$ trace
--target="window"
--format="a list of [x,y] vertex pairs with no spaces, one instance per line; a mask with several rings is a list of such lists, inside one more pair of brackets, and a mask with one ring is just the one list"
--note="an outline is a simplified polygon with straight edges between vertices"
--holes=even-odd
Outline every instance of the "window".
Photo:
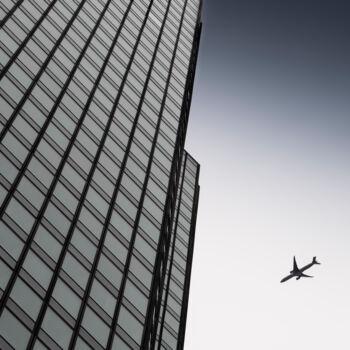
[[80,230],[76,228],[73,234],[71,242],[73,246],[75,246],[76,249],[81,252],[84,257],[85,257],[92,263],[95,256],[96,251],[96,247]]
[[134,256],[133,256],[130,263],[130,270],[145,286],[149,289],[151,285],[152,277],[152,275],[150,271]]
[[25,159],[27,155],[28,151],[24,146],[24,145],[17,140],[18,139],[14,137],[12,133],[8,132],[4,138],[2,143],[19,161],[23,162]]
[[140,322],[123,306],[121,306],[118,322],[119,325],[139,344],[141,341],[142,334],[143,328]]
[[119,260],[123,263],[125,262],[127,256],[127,252],[128,252],[124,245],[122,245],[120,241],[109,231],[108,231],[106,235],[105,241],[104,244],[107,249]]
[[119,289],[119,286],[121,281],[122,275],[119,269],[108,259],[102,254],[99,261],[98,268],[98,269],[102,274],[115,288]]
[[0,277],[1,275],[0,282],[0,287],[3,291],[6,288],[8,280],[9,280],[12,272],[10,268],[0,259]]
[[21,193],[28,201],[30,203],[38,210],[39,210],[44,200],[44,197],[42,193],[35,185],[24,176],[21,180],[17,188]]
[[81,302],[80,298],[60,279],[58,279],[52,294],[53,298],[55,298],[63,307],[69,314],[75,318],[76,318],[79,311],[80,306]]
[[113,210],[113,212],[111,218],[111,224],[129,241],[131,237],[132,232],[132,228],[128,223],[117,211]]
[[60,242],[55,238],[54,237],[49,231],[41,225],[38,228],[36,233],[34,237],[34,240],[47,255],[56,262],[57,261],[61,251],[62,246]]
[[59,209],[51,203],[49,203],[45,212],[45,217],[64,237],[67,234],[70,224],[69,220],[63,215],[61,211],[57,210]]
[[17,277],[16,281],[13,288],[10,296],[12,300],[13,300],[35,321],[39,312],[42,301],[38,296],[27,284],[23,282],[21,278]]
[[50,282],[52,274],[52,270],[35,254],[31,251],[29,251],[24,262],[23,267],[45,290],[47,288]]
[[90,295],[110,317],[113,317],[115,307],[116,303],[116,299],[99,281],[95,278],[92,285]]
[[14,198],[12,198],[6,210],[6,213],[22,228],[20,229],[24,230],[28,235],[30,231],[34,222],[34,218],[18,201]]
[[129,280],[128,279],[125,285],[125,290],[124,295],[131,303],[133,305],[141,312],[141,314],[145,315],[147,308],[148,300],[144,294]]
[[86,308],[82,322],[82,326],[101,344],[105,347],[107,343],[109,333],[109,329],[105,323],[88,307],[86,307]]
[[17,168],[1,153],[0,154],[0,161],[1,175],[5,177],[7,181],[11,182],[12,183],[14,179],[18,172]]
[[45,315],[42,325],[42,327],[52,339],[64,349],[67,349],[68,347],[72,332],[72,329],[54,312],[53,312],[51,308],[48,308]]
[[25,349],[30,337],[30,333],[17,318],[14,317],[12,313],[5,309],[0,320],[0,333],[6,340],[9,343],[16,349]]
[[23,242],[18,238],[19,237],[12,232],[10,228],[4,224],[5,223],[0,222],[0,227],[1,237],[0,244],[2,248],[16,260],[17,260],[21,252],[23,247]]
[[80,214],[79,221],[98,239],[99,239],[102,231],[102,225],[100,221],[87,209],[83,207]]
[[83,289],[84,289],[88,280],[89,274],[87,270],[77,259],[73,257],[71,253],[68,252],[66,256],[62,266],[63,268],[72,279]]

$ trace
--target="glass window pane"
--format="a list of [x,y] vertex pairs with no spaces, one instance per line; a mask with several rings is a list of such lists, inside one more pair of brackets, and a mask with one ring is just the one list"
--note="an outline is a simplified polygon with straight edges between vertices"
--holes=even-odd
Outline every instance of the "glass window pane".
[[76,248],[78,250],[92,263],[95,256],[96,251],[96,247],[81,231],[77,229],[75,229],[71,242]]
[[48,308],[45,315],[42,325],[42,327],[52,339],[64,349],[67,349],[68,347],[72,332],[71,328],[54,312],[53,312],[51,308]]
[[12,300],[13,300],[35,321],[39,312],[42,301],[34,291],[25,283],[19,278],[17,278],[13,288],[10,296]]
[[70,223],[66,216],[55,206],[51,203],[49,203],[45,212],[45,218],[65,237],[67,233],[70,225]]
[[144,285],[148,288],[150,288],[152,277],[151,272],[147,270],[145,266],[134,256],[133,256],[130,263],[130,270]]
[[112,347],[112,350],[130,350],[130,346],[129,348],[117,335],[115,335]]
[[42,225],[40,225],[35,235],[34,240],[42,249],[47,255],[55,261],[57,261],[62,247],[61,243],[60,243],[54,238],[52,234],[47,231]]
[[1,235],[0,246],[16,260],[21,252],[24,244],[23,243],[18,237],[18,236],[14,234],[10,228],[4,224],[5,223],[0,222],[0,229]]
[[92,285],[90,296],[112,317],[113,317],[115,305],[116,305],[116,299],[100,282],[96,279],[94,279],[94,281]]
[[1,175],[3,175],[7,180],[8,181],[12,183],[18,171],[16,167],[9,161],[7,157],[5,157],[1,152],[0,155],[0,163]]
[[152,247],[138,234],[136,237],[135,243],[135,247],[150,263],[152,265],[154,264],[156,253],[155,249]]
[[62,266],[65,271],[66,271],[68,275],[70,275],[73,280],[84,289],[86,285],[89,275],[89,274],[85,267],[75,258],[69,253],[67,253],[67,254],[64,261]]
[[108,338],[109,333],[109,329],[105,323],[88,307],[87,307],[85,311],[82,323],[82,325],[98,342],[104,346],[106,346]]
[[51,278],[52,272],[50,268],[35,254],[31,251],[29,251],[23,265],[24,269],[41,285],[46,289],[48,286]]
[[0,277],[1,275],[0,282],[0,287],[3,291],[5,289],[12,272],[10,268],[0,259]]
[[6,214],[7,213],[28,235],[30,231],[34,222],[34,218],[18,201],[14,198],[12,198],[6,210]]
[[120,241],[112,234],[108,231],[106,235],[105,243],[104,244],[113,255],[119,260],[123,263],[125,262],[127,256],[127,252],[128,252],[124,245],[122,245]]
[[103,255],[102,254],[98,265],[98,269],[104,276],[114,287],[118,289],[121,281],[121,275],[122,275],[118,268],[108,259]]
[[145,314],[147,308],[148,300],[144,294],[131,282],[128,279],[125,286],[125,290],[124,294],[127,299],[143,314]]
[[79,337],[77,340],[75,347],[75,350],[91,350],[92,348],[87,345],[82,339],[82,338]]
[[78,314],[81,302],[80,298],[60,279],[57,280],[57,281],[54,289],[52,295],[64,308],[70,314],[75,318],[76,318],[77,314]]
[[111,224],[128,240],[130,239],[132,232],[132,228],[128,223],[120,214],[115,211],[113,211],[111,218]]
[[20,193],[38,210],[39,210],[42,203],[44,199],[44,196],[40,190],[30,181],[25,177],[22,177],[22,179],[19,184],[17,188]]
[[0,333],[4,339],[16,349],[20,350],[25,349],[28,341],[29,341],[30,333],[18,319],[11,313],[6,309],[5,309],[0,319]]
[[83,207],[80,214],[79,221],[93,234],[99,239],[102,231],[102,225],[100,221],[87,209]]
[[118,323],[134,340],[138,343],[142,342],[141,341],[142,334],[143,328],[140,322],[123,306],[121,306],[118,322]]

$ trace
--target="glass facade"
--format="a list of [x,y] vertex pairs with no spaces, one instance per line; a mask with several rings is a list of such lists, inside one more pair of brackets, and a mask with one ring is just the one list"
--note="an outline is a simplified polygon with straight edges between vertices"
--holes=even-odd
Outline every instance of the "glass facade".
[[183,349],[195,226],[199,192],[199,165],[184,149],[201,27],[200,18],[201,0],[16,0],[8,0],[0,2],[0,331],[0,349]]

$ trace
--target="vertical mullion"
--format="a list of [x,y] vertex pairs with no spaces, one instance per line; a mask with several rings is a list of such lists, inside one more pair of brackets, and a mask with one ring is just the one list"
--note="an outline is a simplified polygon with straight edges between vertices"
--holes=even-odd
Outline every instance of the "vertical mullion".
[[[95,26],[94,30],[93,30],[77,60],[52,108],[38,134],[30,150],[9,190],[6,195],[0,208],[0,218],[2,217],[11,198],[20,180],[34,153],[51,121],[52,118],[57,109],[60,102],[66,92],[68,86],[71,81],[76,70],[90,42],[97,27]],[[2,141],[11,126],[15,118],[29,97],[32,91],[36,85],[59,46],[66,34],[77,17],[86,0],[82,0],[70,20],[43,64],[24,95],[23,96],[10,117],[7,121],[0,134],[0,144]]]
[[16,59],[23,49],[35,32],[39,27],[42,22],[46,17],[50,11],[57,1],[58,0],[53,0],[48,6],[42,14],[40,18],[38,19],[33,27],[29,32],[26,37],[22,42],[20,45],[12,55],[10,59],[2,69],[0,73],[0,81],[5,75],[10,67]]
[[[30,245],[48,204],[66,160],[73,145],[76,137],[84,120],[84,114],[82,114],[72,135],[68,145],[63,155],[52,182],[37,216],[34,224],[28,236],[10,279],[0,301],[0,317],[2,313],[7,299],[12,288],[17,275],[26,256]],[[42,128],[40,133],[35,141],[31,151],[27,157],[19,173],[16,178],[17,182],[18,183],[23,175],[26,167],[33,156],[34,152],[60,103],[76,70],[77,70],[80,63],[101,21],[102,20],[111,0],[108,0],[95,25],[69,76],[62,90],[45,122],[44,126]],[[4,212],[0,212],[0,218],[3,213]],[[91,93],[89,98],[92,98]],[[13,192],[16,189],[12,188]]]
[[165,294],[163,311],[160,324],[160,329],[158,346],[158,350],[160,350],[161,346],[162,335],[163,331],[165,315],[167,308],[167,302],[169,290],[173,260],[175,248],[177,232],[179,214],[180,214],[181,201],[182,199],[183,185],[184,181],[187,162],[187,153],[185,153],[185,158],[183,166],[183,170],[180,188],[179,191],[180,192],[178,206],[176,215],[174,231],[173,240],[173,244],[171,253],[167,284],[165,290]]

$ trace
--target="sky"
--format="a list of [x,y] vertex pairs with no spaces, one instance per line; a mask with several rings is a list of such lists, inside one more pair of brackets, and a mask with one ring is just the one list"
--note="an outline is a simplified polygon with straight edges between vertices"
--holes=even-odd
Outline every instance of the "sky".
[[[201,189],[198,213],[185,344],[185,350],[209,349],[272,350],[319,349],[350,349],[349,327],[350,323],[350,100],[350,2],[337,0],[204,0],[202,17],[203,29],[186,144],[186,148],[201,165],[200,183]],[[279,282],[291,270],[294,254],[300,267],[307,264],[316,256],[321,263],[307,271],[315,278]]]

